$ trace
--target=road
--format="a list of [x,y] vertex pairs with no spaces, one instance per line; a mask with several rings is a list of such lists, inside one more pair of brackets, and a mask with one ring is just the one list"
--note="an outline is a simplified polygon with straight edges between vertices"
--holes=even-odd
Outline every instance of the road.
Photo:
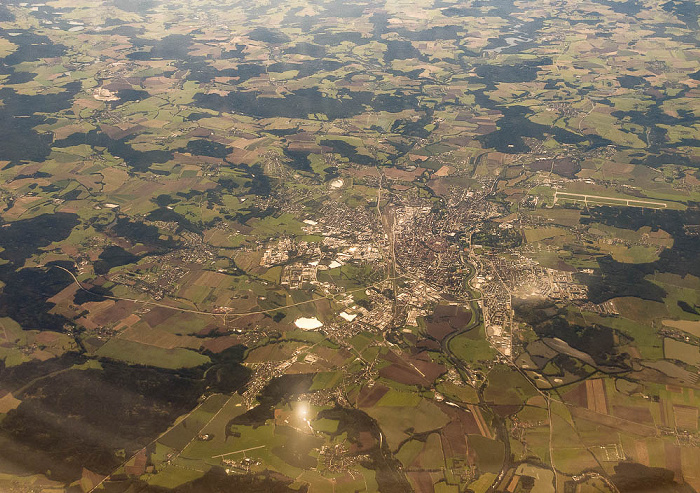
[[656,209],[667,208],[667,204],[663,202],[649,201],[645,200],[610,197],[595,195],[554,191],[554,205],[560,197],[564,200],[582,201],[587,205],[590,198],[592,202],[601,201],[609,201],[632,207],[646,207]]
[[381,211],[380,203],[383,186],[384,175],[379,167],[377,167],[379,175],[379,184],[377,192],[377,202],[376,207],[381,226],[389,242],[390,256],[391,254],[390,265],[391,267],[389,273],[393,280],[392,285],[392,289],[394,294],[393,305],[393,313],[396,318],[397,312],[396,294],[397,290],[396,275],[397,269],[395,249],[395,245],[394,214],[390,211],[385,214]]
[[[494,492],[511,466],[511,452],[510,441],[505,419],[491,410],[483,398],[484,385],[476,390],[479,398],[479,407],[488,410],[493,417],[493,425],[496,431],[496,439],[503,443],[504,447],[504,463],[499,474],[489,488],[489,492]],[[456,337],[472,330],[482,323],[481,311],[476,303],[481,297],[462,301],[468,302],[473,315],[469,323],[461,329],[450,334],[441,341],[441,348],[443,353],[459,372],[462,375],[470,371],[462,360],[453,353],[450,347],[450,342]],[[468,263],[460,256],[462,263],[469,268],[469,274],[465,282],[469,284],[476,274],[476,267]],[[453,403],[463,410],[469,411],[469,408],[459,403]]]
[[[91,493],[97,490],[100,486],[111,478],[111,476],[117,472],[140,453],[155,443],[173,429],[178,424],[175,424],[163,432],[146,445],[124,461],[108,475],[103,478],[100,482],[93,486],[87,493]],[[179,419],[178,423],[181,422],[189,417],[211,398],[215,394],[213,394],[203,401],[183,417]]]
[[261,446],[257,446],[239,450],[217,455],[211,457],[214,458],[218,458],[236,454],[240,453],[244,453],[249,451],[261,449],[266,447],[266,445],[259,445]]
[[[68,273],[79,287],[79,288],[96,296],[117,301],[128,301],[145,305],[159,307],[181,312],[218,317],[222,318],[225,326],[228,317],[234,316],[239,318],[251,315],[270,313],[279,311],[304,304],[313,303],[320,300],[335,300],[335,296],[320,296],[308,300],[264,310],[260,310],[245,312],[228,312],[224,313],[208,311],[204,311],[174,306],[156,302],[131,298],[106,295],[95,293],[86,288],[82,284],[72,272],[65,268],[57,265],[53,265],[49,267],[56,267]],[[397,279],[390,276],[381,281],[365,286],[343,292],[343,295],[366,290],[370,288],[378,286],[389,280],[394,281]]]

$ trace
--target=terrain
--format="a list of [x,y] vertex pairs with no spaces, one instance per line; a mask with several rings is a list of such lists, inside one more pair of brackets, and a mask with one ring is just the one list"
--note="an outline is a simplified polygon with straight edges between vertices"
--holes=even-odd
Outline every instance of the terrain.
[[7,0],[0,9],[0,492],[408,492],[608,493],[700,491],[700,64],[699,7],[693,0],[537,0],[223,1],[127,0],[22,2]]

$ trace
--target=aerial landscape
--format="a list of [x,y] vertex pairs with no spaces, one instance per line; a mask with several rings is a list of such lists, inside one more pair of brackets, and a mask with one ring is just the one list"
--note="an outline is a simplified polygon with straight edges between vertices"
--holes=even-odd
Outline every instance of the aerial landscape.
[[2,0],[0,12],[0,493],[374,492],[389,493],[700,493],[700,4],[694,0],[157,0]]

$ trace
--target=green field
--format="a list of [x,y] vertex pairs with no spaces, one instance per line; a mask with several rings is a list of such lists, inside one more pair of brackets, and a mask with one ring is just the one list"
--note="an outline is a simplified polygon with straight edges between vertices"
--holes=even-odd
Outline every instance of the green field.
[[[625,468],[636,468],[632,479],[667,490],[700,491],[697,437],[700,312],[700,127],[697,123],[700,99],[697,4],[688,1],[498,2],[444,0],[237,2],[135,0],[35,2],[0,2],[0,464],[0,491],[71,493],[77,488],[109,491],[414,493],[609,493],[609,483],[626,493]],[[296,326],[302,316],[321,322],[309,331]]]
[[700,352],[697,346],[681,342],[674,339],[664,338],[663,346],[664,350],[664,357],[668,359],[675,359],[696,367],[700,367]]
[[153,346],[149,346],[129,341],[118,339],[112,339],[96,351],[96,356],[118,360],[133,364],[173,369],[182,368],[189,368],[203,365],[211,362],[208,357],[190,350],[178,348],[174,349],[165,349]]

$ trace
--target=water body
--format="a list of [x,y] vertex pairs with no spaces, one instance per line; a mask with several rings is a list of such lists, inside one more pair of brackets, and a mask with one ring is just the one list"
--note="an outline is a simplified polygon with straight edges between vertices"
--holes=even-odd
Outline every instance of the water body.
[[503,51],[509,48],[516,47],[522,44],[532,42],[533,40],[532,38],[510,35],[505,35],[491,41],[487,46],[491,46],[502,43],[506,43],[503,45],[491,48],[486,47],[483,51],[488,53],[489,52],[501,53]]
[[319,328],[323,326],[323,323],[318,320],[318,319],[314,317],[310,318],[306,318],[302,317],[302,318],[297,319],[294,323],[297,327],[306,330],[314,330]]
[[490,53],[520,53],[531,48],[535,47],[534,39],[537,33],[543,26],[543,19],[535,19],[532,21],[515,24],[509,31],[505,32],[498,37],[489,39],[489,43],[483,50],[483,52]]

